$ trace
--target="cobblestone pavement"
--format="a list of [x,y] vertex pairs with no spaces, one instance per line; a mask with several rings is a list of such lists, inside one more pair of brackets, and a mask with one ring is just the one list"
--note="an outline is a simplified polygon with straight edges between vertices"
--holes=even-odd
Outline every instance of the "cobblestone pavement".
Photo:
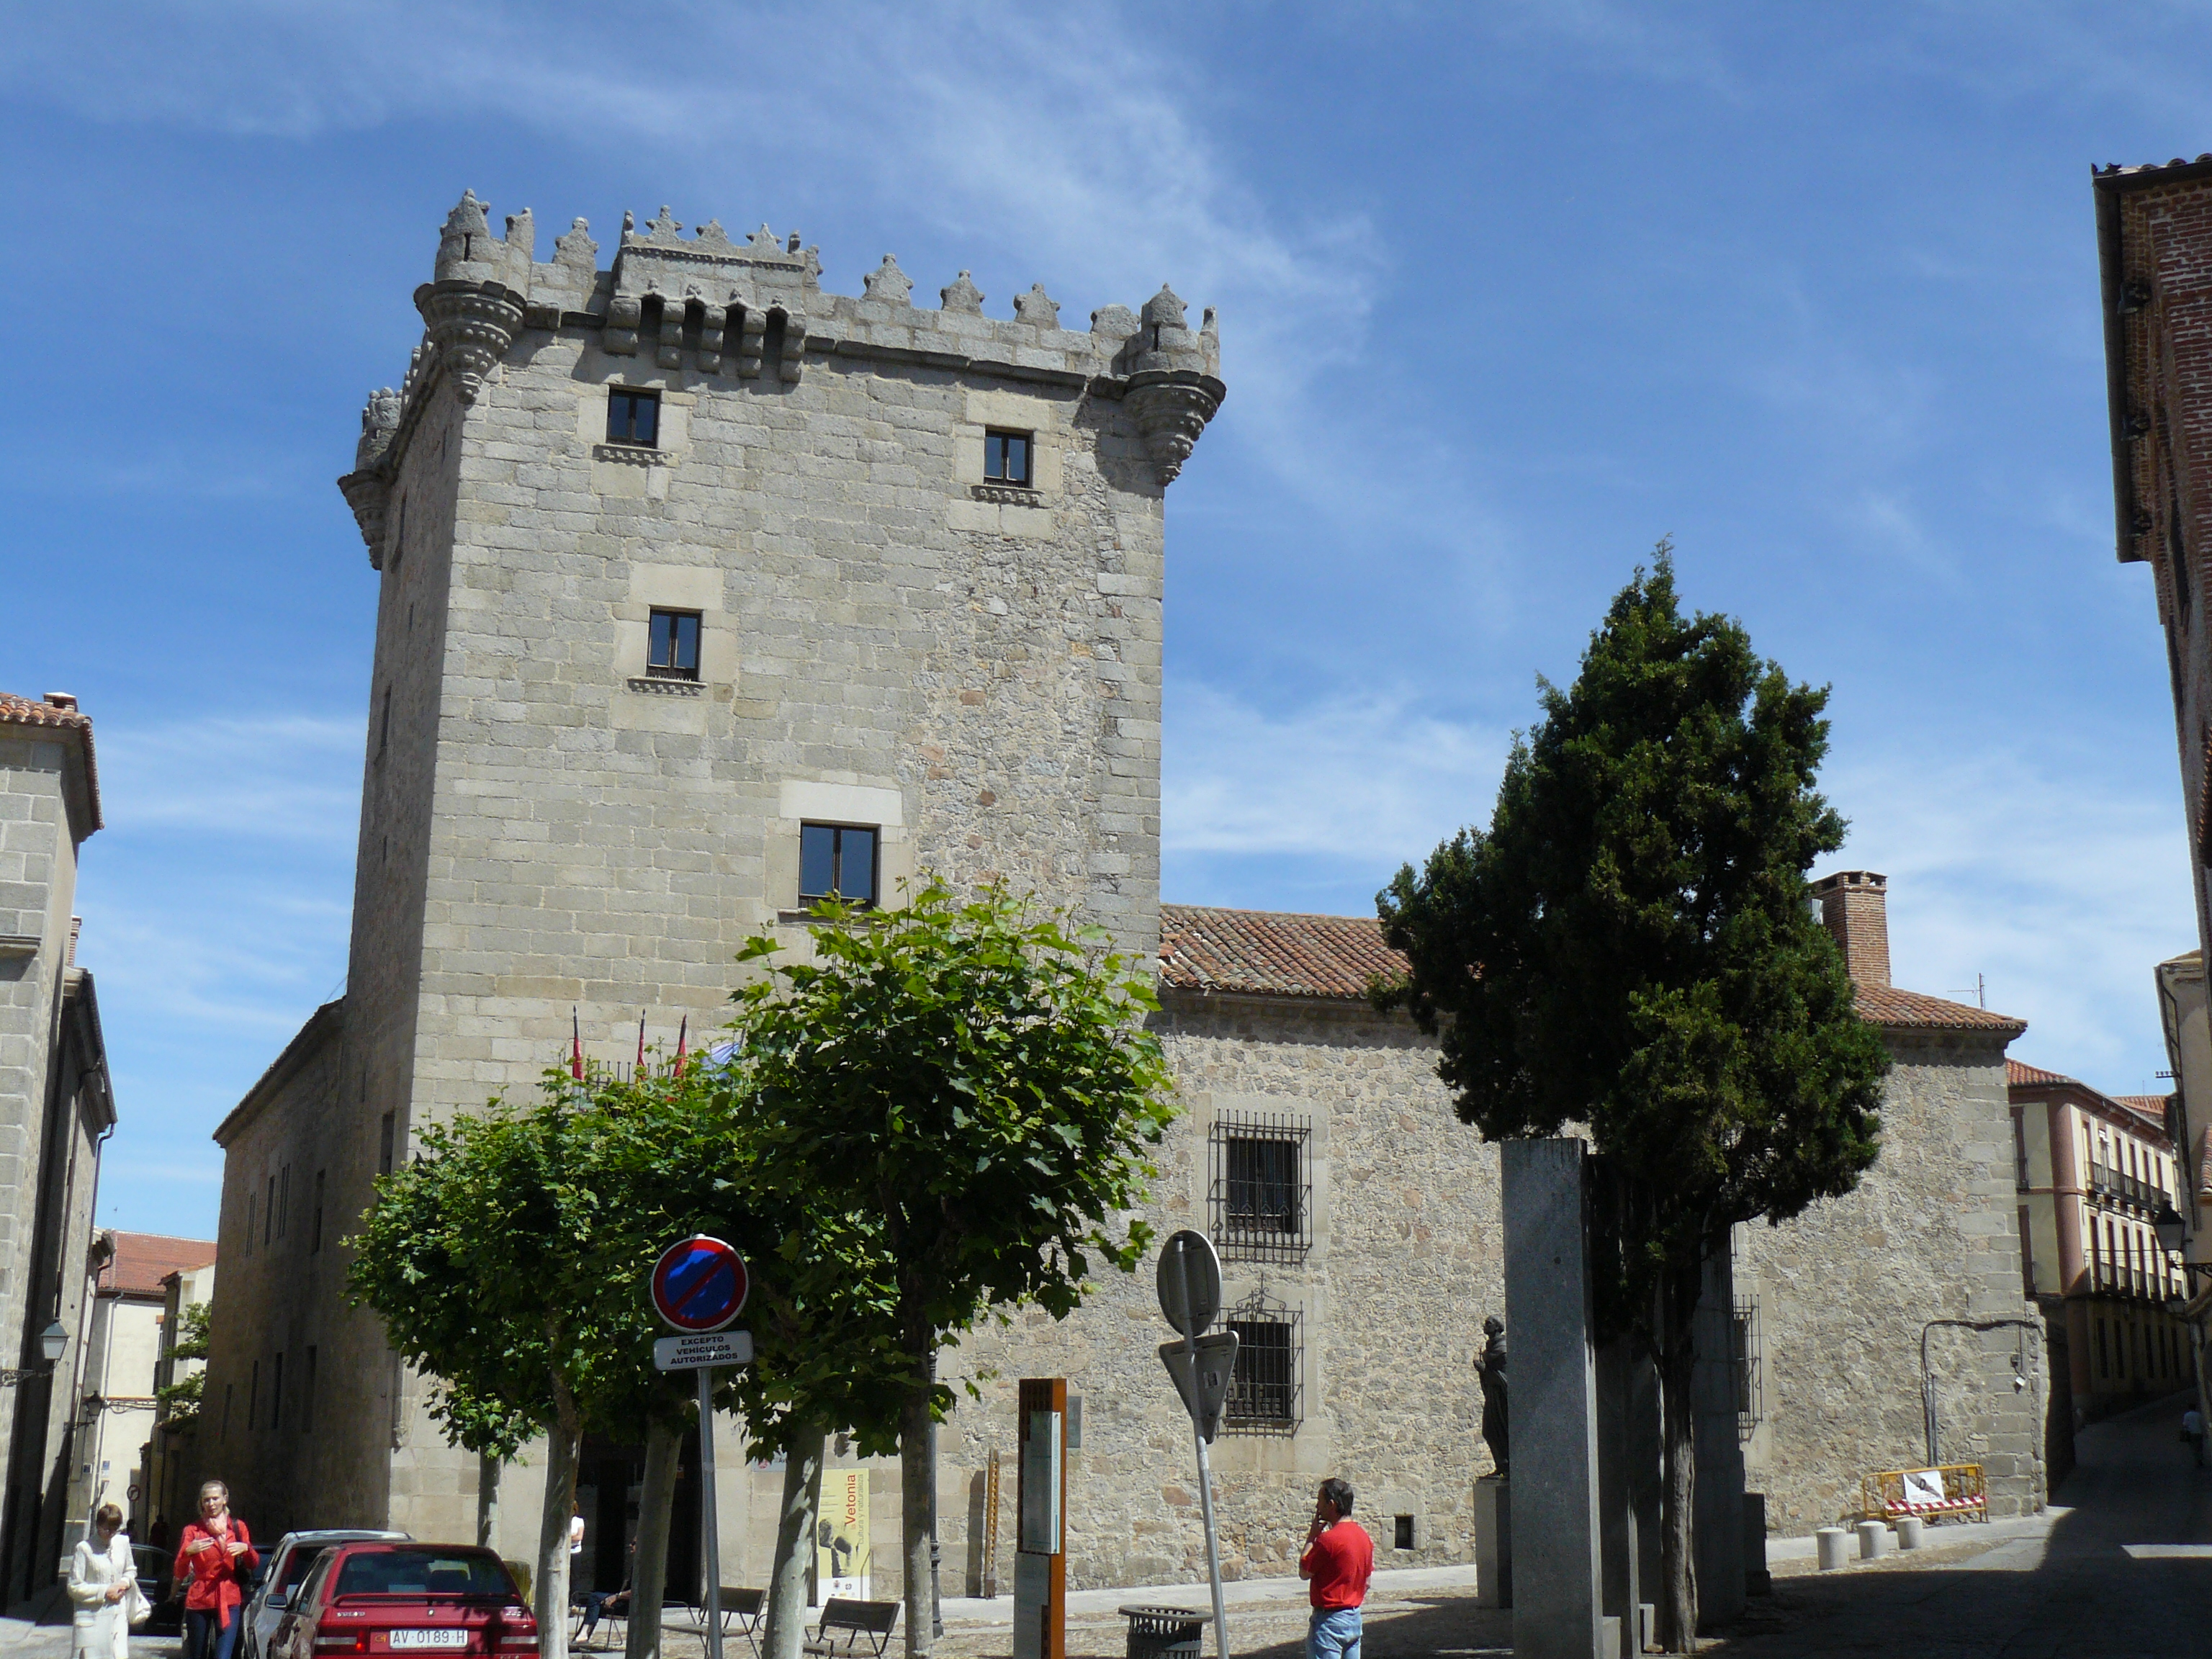
[[2077,1438],[2078,1466],[2057,1492],[2051,1526],[1962,1552],[1939,1531],[1930,1536],[1950,1546],[1924,1562],[1899,1555],[1838,1572],[1778,1577],[1775,1593],[1712,1650],[1724,1659],[1827,1659],[1831,1656],[1897,1654],[1927,1659],[2195,1659],[2212,1654],[2212,1469],[2196,1469],[2178,1433],[2184,1398],[2177,1396],[2086,1429]]

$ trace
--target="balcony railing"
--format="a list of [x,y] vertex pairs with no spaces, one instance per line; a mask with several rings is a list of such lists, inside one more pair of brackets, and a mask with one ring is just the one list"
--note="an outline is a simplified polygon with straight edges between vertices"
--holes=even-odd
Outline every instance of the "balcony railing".
[[2154,1212],[2170,1201],[2170,1194],[2160,1185],[2113,1167],[2094,1162],[2089,1164],[2089,1187],[2092,1194],[2111,1202],[2130,1204],[2148,1212]]

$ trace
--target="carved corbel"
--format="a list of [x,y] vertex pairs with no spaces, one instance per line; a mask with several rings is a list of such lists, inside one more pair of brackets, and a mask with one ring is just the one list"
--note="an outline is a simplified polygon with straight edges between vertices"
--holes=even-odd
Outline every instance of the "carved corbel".
[[1162,487],[1173,482],[1225,395],[1225,386],[1217,378],[1188,371],[1152,371],[1132,376],[1125,399]]
[[353,471],[337,481],[366,544],[372,568],[380,571],[389,496],[389,481],[379,470],[372,469]]
[[473,404],[488,374],[501,360],[524,322],[523,298],[500,284],[447,281],[426,284],[416,290],[415,300],[441,361],[464,403]]

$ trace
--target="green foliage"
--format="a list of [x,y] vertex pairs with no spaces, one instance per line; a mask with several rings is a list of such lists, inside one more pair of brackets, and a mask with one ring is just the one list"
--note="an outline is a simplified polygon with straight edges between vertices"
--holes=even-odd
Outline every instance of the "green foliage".
[[1778,665],[1755,658],[1747,631],[1730,617],[1679,611],[1668,544],[1616,598],[1569,691],[1542,686],[1543,720],[1513,748],[1488,831],[1465,830],[1377,896],[1387,939],[1412,964],[1402,985],[1376,988],[1379,1004],[1402,1006],[1441,1041],[1440,1073],[1485,1139],[1551,1135],[1584,1122],[1617,1178],[1618,1281],[1600,1286],[1615,1312],[1646,1310],[1663,1274],[1689,1268],[1736,1223],[1763,1215],[1776,1223],[1851,1188],[1876,1156],[1885,1051],[1875,1032],[1856,1017],[1842,957],[1813,913],[1805,873],[1814,859],[1841,846],[1845,825],[1813,787],[1828,743],[1825,690],[1790,683]]
[[[156,1412],[165,1427],[173,1432],[183,1432],[196,1427],[204,1395],[205,1373],[203,1370],[155,1389]],[[210,1353],[210,1304],[193,1303],[180,1310],[176,1336],[169,1348],[174,1360],[205,1360]]]
[[[744,1085],[760,1111],[761,1177],[787,1200],[842,1217],[860,1251],[878,1251],[902,1349],[920,1359],[995,1309],[1030,1304],[1063,1317],[1085,1296],[1092,1262],[1133,1270],[1151,1231],[1131,1211],[1154,1171],[1146,1155],[1173,1116],[1168,1067],[1142,1017],[1158,1006],[1148,978],[1128,959],[1101,950],[1104,937],[994,888],[965,902],[932,880],[902,908],[872,912],[831,903],[817,908],[811,963],[783,959],[774,939],[750,939],[739,959],[764,966],[766,976],[735,994]],[[931,1403],[941,1413],[951,1396],[939,1388]]]
[[177,1337],[170,1349],[171,1355],[177,1359],[205,1359],[209,1357],[211,1310],[209,1303],[192,1303],[180,1311]]

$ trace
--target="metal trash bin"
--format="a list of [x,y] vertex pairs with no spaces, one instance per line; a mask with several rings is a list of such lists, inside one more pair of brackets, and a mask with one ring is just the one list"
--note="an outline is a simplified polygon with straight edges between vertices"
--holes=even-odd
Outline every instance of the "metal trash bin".
[[1208,1613],[1185,1607],[1139,1605],[1121,1606],[1118,1612],[1127,1620],[1126,1659],[1200,1659]]

